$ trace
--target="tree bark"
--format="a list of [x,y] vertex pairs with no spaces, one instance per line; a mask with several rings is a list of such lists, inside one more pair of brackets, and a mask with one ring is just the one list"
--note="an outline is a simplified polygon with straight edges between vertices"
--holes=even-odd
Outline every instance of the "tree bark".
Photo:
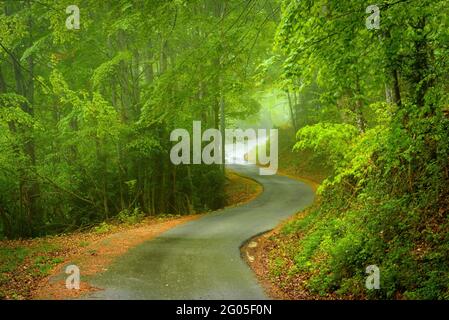
[[366,122],[363,113],[363,102],[361,98],[360,99],[361,95],[360,80],[358,76],[356,78],[356,92],[357,96],[356,99],[355,108],[353,111],[355,114],[357,127],[360,133],[364,133],[366,130]]
[[296,119],[296,114],[295,116],[294,108],[291,96],[290,92],[287,88],[287,94],[289,107],[291,120],[294,131],[296,137],[296,133],[298,130]]

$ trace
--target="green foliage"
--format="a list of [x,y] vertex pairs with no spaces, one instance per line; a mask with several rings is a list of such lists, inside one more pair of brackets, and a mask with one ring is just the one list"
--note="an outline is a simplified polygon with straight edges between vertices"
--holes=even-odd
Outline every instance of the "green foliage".
[[62,258],[52,258],[44,256],[39,256],[34,259],[32,267],[35,269],[36,276],[47,276],[54,266],[64,261],[63,260]]
[[[400,112],[396,115],[388,129],[376,127],[354,140],[351,150],[337,168],[333,176],[327,179],[321,188],[322,192],[321,207],[313,210],[305,219],[291,222],[284,227],[284,232],[303,234],[294,258],[298,272],[308,272],[312,274],[307,284],[311,291],[322,295],[332,292],[338,295],[354,295],[360,297],[376,298],[447,299],[449,269],[446,239],[449,222],[446,215],[447,205],[449,156],[446,137],[449,121],[440,114],[432,117],[423,117],[421,108],[408,106],[408,123],[404,126]],[[381,290],[367,291],[364,287],[365,267],[373,263],[381,269]]]
[[24,260],[29,254],[29,249],[25,247],[18,247],[16,248],[0,248],[0,255],[1,259],[0,270],[0,274],[14,271],[17,266],[24,261]]
[[144,217],[144,215],[140,210],[139,208],[135,208],[132,210],[126,209],[121,211],[117,216],[118,220],[123,223],[130,224],[134,224],[138,223],[142,221]]
[[98,226],[94,227],[94,232],[99,233],[99,234],[106,233],[112,230],[112,226],[106,222],[101,222]]
[[[0,187],[0,238],[28,237],[67,232],[114,219],[133,223],[142,219],[142,215],[187,214],[220,208],[224,205],[224,177],[222,167],[202,165],[175,166],[170,163],[169,154],[171,148],[170,133],[175,128],[191,128],[193,120],[201,120],[204,128],[218,128],[220,123],[219,102],[224,99],[226,126],[235,121],[257,113],[260,106],[254,98],[253,78],[258,65],[269,55],[276,19],[272,14],[271,1],[242,7],[239,1],[198,1],[190,2],[174,0],[124,1],[83,1],[79,3],[81,22],[79,30],[67,30],[65,23],[67,18],[66,7],[72,3],[66,0],[18,1],[7,0],[0,3]],[[138,213],[128,208],[140,208]]]
[[[316,87],[316,95],[309,95],[308,100],[318,101],[329,110],[336,107],[340,115],[329,121],[328,115],[322,114],[316,123],[298,126],[296,151],[312,151],[317,158],[325,157],[334,170],[320,187],[320,202],[304,219],[292,221],[284,227],[283,238],[296,234],[299,238],[289,256],[295,266],[283,272],[301,272],[307,276],[306,287],[311,293],[324,296],[378,299],[449,299],[449,257],[447,249],[449,194],[449,121],[447,115],[447,84],[449,67],[446,43],[449,37],[447,15],[449,9],[444,1],[388,2],[379,5],[381,12],[380,30],[367,30],[365,9],[370,3],[355,1],[328,2],[324,1],[283,1],[283,12],[277,35],[277,46],[284,57],[282,86],[291,92],[308,95],[306,88]],[[376,264],[380,270],[380,290],[366,290],[365,285],[365,267]],[[295,105],[296,112],[300,111],[306,107]]]
[[100,65],[94,72],[92,78],[92,82],[94,89],[99,88],[103,84],[113,77],[117,76],[117,71],[120,64],[127,61],[131,60],[131,56],[129,52],[119,52],[115,57],[108,61]]
[[333,169],[341,163],[350,149],[353,141],[358,133],[357,128],[349,124],[340,124],[320,123],[312,126],[306,126],[298,131],[297,136],[298,141],[295,145],[293,149],[298,151],[311,150],[318,157],[322,157],[328,160],[328,165]]

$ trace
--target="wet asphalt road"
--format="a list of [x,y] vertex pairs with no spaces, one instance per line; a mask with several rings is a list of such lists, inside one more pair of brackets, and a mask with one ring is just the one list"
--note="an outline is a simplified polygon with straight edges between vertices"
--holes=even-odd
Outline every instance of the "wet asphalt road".
[[176,227],[155,238],[132,249],[113,263],[106,272],[89,279],[90,283],[105,290],[95,292],[83,299],[235,299],[268,299],[253,273],[241,257],[239,247],[251,237],[274,228],[280,222],[312,203],[314,196],[313,190],[307,184],[282,176],[260,176],[257,167],[250,165],[232,165],[231,169],[256,180],[263,185],[264,191],[258,198],[242,206],[226,209],[209,214],[201,218]]

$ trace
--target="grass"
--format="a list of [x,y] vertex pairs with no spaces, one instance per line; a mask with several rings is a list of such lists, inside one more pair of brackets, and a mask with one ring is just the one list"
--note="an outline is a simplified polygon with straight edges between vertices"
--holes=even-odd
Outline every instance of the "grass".
[[0,276],[3,277],[5,273],[13,272],[24,260],[29,254],[30,250],[29,248],[21,247],[15,248],[0,248]]
[[0,248],[0,299],[25,299],[28,295],[28,286],[32,284],[36,279],[47,275],[52,268],[59,263],[62,262],[62,258],[55,257],[61,249],[59,245],[45,241],[39,243],[30,245],[14,246],[4,247]]

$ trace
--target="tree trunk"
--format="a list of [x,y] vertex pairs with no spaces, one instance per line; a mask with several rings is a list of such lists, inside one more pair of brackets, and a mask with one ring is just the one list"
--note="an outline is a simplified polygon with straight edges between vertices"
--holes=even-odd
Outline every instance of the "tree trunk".
[[356,92],[357,96],[356,99],[355,108],[353,111],[355,114],[357,127],[360,133],[364,133],[366,130],[366,122],[363,113],[363,102],[361,98],[361,94],[360,81],[359,77],[357,75],[356,82]]
[[7,92],[7,88],[6,83],[3,76],[1,62],[0,64],[0,94],[5,93]]
[[298,129],[296,121],[296,116],[294,110],[294,108],[291,96],[290,92],[287,88],[287,94],[289,107],[291,120],[294,131],[296,136]]
[[[21,205],[25,210],[27,225],[27,235],[32,236],[35,232],[34,225],[41,225],[41,217],[37,199],[40,197],[40,189],[38,184],[34,178],[30,177],[30,173],[23,169],[21,173]],[[33,108],[34,98],[34,59],[32,53],[27,59],[28,68],[26,77],[23,73],[24,68],[20,63],[17,57],[20,56],[19,52],[16,50],[12,52],[8,52],[12,62],[16,87],[16,92],[26,98],[27,102],[21,104],[22,110],[34,118],[34,112]],[[35,147],[34,140],[31,134],[27,138],[23,148],[25,153],[29,159],[31,168],[35,168],[36,162]],[[32,21],[32,17],[29,15],[27,23],[29,34],[26,45],[30,48],[33,44]],[[6,9],[5,12],[8,14],[10,10]],[[31,129],[23,128],[26,131]]]

